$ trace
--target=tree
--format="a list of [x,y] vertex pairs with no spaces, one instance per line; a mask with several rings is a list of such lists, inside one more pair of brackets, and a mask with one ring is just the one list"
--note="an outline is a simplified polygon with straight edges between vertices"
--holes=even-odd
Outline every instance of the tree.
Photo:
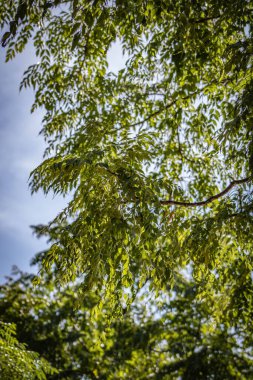
[[56,374],[57,372],[45,359],[41,359],[37,353],[27,350],[25,345],[19,342],[16,338],[16,326],[13,324],[0,322],[0,371],[1,379],[5,380],[20,379],[35,380],[33,379],[43,380],[47,379],[46,374]]
[[[96,302],[97,295],[91,292],[80,302],[76,292],[76,285],[69,285],[63,289],[56,289],[53,278],[43,278],[42,283],[35,288],[32,284],[33,276],[18,272],[15,277],[8,279],[0,289],[0,320],[11,321],[17,325],[18,338],[25,343],[30,350],[36,350],[42,359],[50,362],[52,366],[57,368],[58,374],[48,374],[47,380],[98,379],[102,380],[125,379],[165,379],[200,380],[215,379],[219,380],[248,379],[253,376],[253,362],[252,337],[248,333],[248,328],[239,317],[235,328],[231,329],[226,322],[217,323],[210,319],[210,313],[205,303],[196,300],[196,286],[193,282],[178,278],[176,287],[171,291],[160,292],[159,299],[149,300],[149,295],[140,293],[131,308],[125,312],[123,319],[113,320],[109,326],[107,316],[110,303],[105,304],[103,308],[95,317],[91,318],[92,307]],[[78,302],[78,309],[73,309]]]
[[[72,194],[72,198],[66,208],[48,225],[35,227],[37,234],[47,234],[52,247],[40,257],[44,271],[55,270],[57,280],[63,284],[79,278],[81,292],[97,291],[103,302],[109,298],[112,310],[115,305],[124,304],[123,295],[131,303],[138,289],[148,282],[151,290],[157,293],[169,284],[173,286],[178,273],[185,269],[191,271],[197,283],[197,293],[207,300],[217,318],[224,313],[232,324],[238,315],[248,323],[252,310],[252,164],[253,160],[252,113],[252,19],[253,5],[251,0],[170,1],[38,0],[12,0],[11,5],[1,0],[1,25],[5,32],[2,39],[7,61],[23,50],[29,40],[33,43],[39,62],[30,66],[25,73],[20,88],[31,86],[36,91],[32,111],[42,106],[45,110],[41,132],[48,144],[42,164],[31,173],[30,184],[33,193],[41,189],[46,193]],[[118,40],[129,58],[125,68],[116,74],[108,71],[107,55],[111,45]]]

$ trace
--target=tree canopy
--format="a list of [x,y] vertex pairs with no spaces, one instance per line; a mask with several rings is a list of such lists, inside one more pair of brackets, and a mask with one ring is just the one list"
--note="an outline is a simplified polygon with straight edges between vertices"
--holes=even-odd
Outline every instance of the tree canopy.
[[[177,0],[12,0],[8,2],[0,0],[0,24],[2,31],[2,45],[6,50],[6,61],[11,60],[29,44],[34,46],[36,61],[30,65],[24,74],[20,88],[33,87],[35,97],[32,112],[39,108],[44,110],[41,133],[47,144],[43,161],[30,175],[30,191],[68,195],[68,206],[46,225],[33,226],[38,237],[48,236],[49,248],[35,256],[34,261],[40,268],[36,277],[19,273],[0,287],[0,375],[5,379],[22,378],[26,363],[26,379],[160,379],[205,380],[248,379],[253,377],[252,327],[253,313],[252,253],[253,239],[253,195],[252,190],[253,168],[253,78],[252,63],[253,43],[252,32],[253,0]],[[125,68],[113,73],[108,64],[111,47],[115,42],[121,48],[126,60]]]
[[[40,285],[35,288],[32,284],[33,276],[17,272],[15,277],[9,278],[0,288],[0,320],[15,323],[19,340],[26,343],[29,349],[37,352],[40,358],[49,362],[59,372],[46,375],[48,380],[71,380],[75,379],[104,380],[140,379],[172,380],[176,379],[189,380],[204,380],[208,379],[225,380],[237,379],[246,380],[253,377],[253,363],[252,336],[248,334],[248,328],[240,318],[236,317],[236,327],[231,328],[222,322],[218,323],[211,319],[208,307],[196,299],[196,283],[178,278],[176,287],[171,291],[165,291],[156,299],[149,297],[148,293],[139,294],[131,308],[125,311],[124,318],[114,320],[109,326],[106,314],[111,304],[107,302],[95,318],[91,316],[93,306],[97,301],[97,295],[91,292],[85,295],[80,305],[75,285],[69,285],[62,289],[55,287],[54,279],[44,277]],[[72,306],[79,302],[78,310],[74,310]],[[27,372],[27,379],[36,379]]]
[[28,350],[25,344],[18,341],[16,337],[16,328],[15,324],[1,321],[0,324],[0,374],[2,379],[7,380],[17,379],[18,380],[25,379],[30,380],[35,379],[42,380],[46,380],[48,375],[57,373],[57,370],[50,365],[43,357],[40,357],[38,353]]
[[[196,297],[202,297],[218,319],[225,315],[230,324],[240,316],[247,326],[252,316],[252,171],[253,167],[252,28],[253,3],[249,0],[172,1],[168,0],[107,1],[101,0],[12,0],[10,4],[0,0],[0,19],[3,32],[2,44],[5,48],[7,61],[22,51],[29,42],[33,44],[38,60],[25,71],[20,88],[31,87],[36,91],[32,112],[41,107],[45,110],[41,132],[47,143],[44,160],[31,174],[30,183],[32,192],[42,191],[71,196],[68,206],[47,225],[36,225],[35,232],[39,235],[47,235],[51,246],[36,259],[42,264],[40,273],[54,271],[57,281],[62,284],[78,280],[80,295],[94,290],[100,297],[99,307],[109,299],[112,311],[115,305],[125,308],[133,301],[138,290],[145,286],[155,294],[173,285],[179,275],[187,271],[196,281]],[[110,72],[108,65],[108,51],[117,40],[127,58],[126,67],[117,73]]]

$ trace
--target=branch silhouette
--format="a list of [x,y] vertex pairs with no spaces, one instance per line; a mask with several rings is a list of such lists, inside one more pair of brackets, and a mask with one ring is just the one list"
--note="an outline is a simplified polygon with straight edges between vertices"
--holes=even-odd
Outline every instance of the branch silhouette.
[[222,197],[228,193],[232,188],[238,185],[249,182],[252,178],[251,176],[246,178],[232,181],[224,190],[217,194],[210,197],[203,201],[194,202],[190,202],[171,200],[161,200],[160,203],[162,205],[176,205],[186,207],[193,207],[204,206]]

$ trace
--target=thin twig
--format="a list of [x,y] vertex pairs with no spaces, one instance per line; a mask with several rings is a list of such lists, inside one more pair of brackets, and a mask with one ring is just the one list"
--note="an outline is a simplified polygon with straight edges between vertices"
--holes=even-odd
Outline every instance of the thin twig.
[[180,139],[179,126],[177,126],[177,134],[178,146],[178,150],[182,159],[182,161],[185,160],[187,161],[195,164],[196,162],[196,161],[191,159],[191,158],[186,157],[183,152],[181,143]]
[[200,23],[204,23],[208,21],[213,20],[219,19],[222,15],[217,15],[215,16],[205,17],[198,19],[194,19],[190,18],[189,21],[192,23],[196,24]]
[[[145,118],[142,120],[130,125],[129,127],[135,127],[139,125],[141,125],[148,121],[154,117],[160,114],[166,110],[167,110],[177,103],[180,100],[185,100],[189,99],[193,96],[197,94],[199,94],[208,87],[212,85],[214,83],[212,82],[211,82],[198,89],[190,94],[187,95],[183,97],[179,97],[173,100],[162,108],[161,108],[149,115]],[[225,82],[224,81],[224,80],[220,82],[221,83]]]

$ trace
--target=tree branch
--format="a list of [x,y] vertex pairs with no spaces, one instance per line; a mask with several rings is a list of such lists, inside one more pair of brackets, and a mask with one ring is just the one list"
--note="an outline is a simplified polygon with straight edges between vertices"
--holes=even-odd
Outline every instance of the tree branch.
[[176,205],[184,207],[193,207],[204,206],[222,197],[228,193],[232,188],[240,184],[246,183],[250,181],[252,178],[252,176],[246,178],[232,181],[224,190],[217,194],[210,197],[203,201],[195,202],[190,202],[171,200],[161,200],[160,203],[162,205]]
[[195,161],[190,158],[186,157],[184,153],[183,152],[181,143],[180,139],[179,126],[177,126],[177,132],[178,149],[180,155],[182,159],[183,162],[184,160],[195,164],[197,162]]
[[191,18],[189,20],[190,22],[196,24],[200,23],[204,23],[208,21],[213,20],[219,19],[222,15],[217,15],[213,16],[205,17],[199,19],[195,19]]
[[[201,88],[199,88],[195,91],[189,94],[182,97],[179,97],[166,104],[164,107],[157,110],[152,113],[142,120],[141,120],[130,125],[129,124],[129,128],[138,126],[143,124],[151,119],[156,116],[167,110],[177,103],[180,100],[186,100],[191,98],[192,96],[200,94],[201,92],[210,86],[214,83],[217,83],[217,81],[213,81],[205,85]],[[223,83],[227,80],[225,79],[221,81],[218,83]]]

